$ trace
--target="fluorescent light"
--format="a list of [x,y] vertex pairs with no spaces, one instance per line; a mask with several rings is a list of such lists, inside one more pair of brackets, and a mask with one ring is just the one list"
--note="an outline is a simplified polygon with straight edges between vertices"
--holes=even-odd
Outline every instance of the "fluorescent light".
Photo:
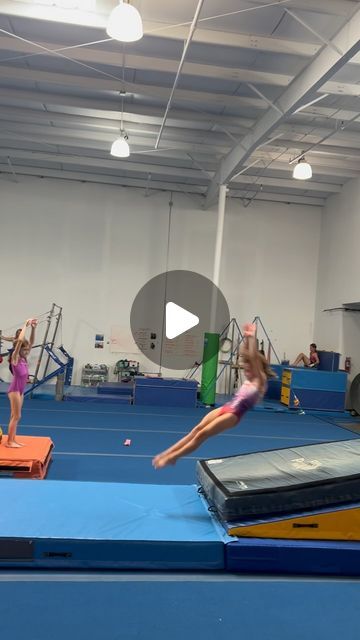
[[121,137],[115,140],[112,145],[110,153],[116,157],[125,158],[130,156],[130,150],[129,145],[127,141],[128,137],[125,133],[122,133]]
[[143,37],[143,29],[141,16],[135,7],[120,0],[120,4],[116,7],[113,10],[110,14],[106,30],[108,35],[112,38],[124,42],[133,42],[139,40]]
[[306,180],[311,178],[312,176],[312,169],[310,164],[306,162],[305,158],[303,157],[304,158],[300,158],[294,168],[293,173],[293,178],[300,180]]

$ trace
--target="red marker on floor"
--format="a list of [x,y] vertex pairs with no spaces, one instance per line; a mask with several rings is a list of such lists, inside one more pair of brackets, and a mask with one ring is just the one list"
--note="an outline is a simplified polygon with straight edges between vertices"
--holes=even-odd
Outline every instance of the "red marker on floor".
[[123,444],[125,445],[123,446],[130,446],[131,444],[131,439],[126,439]]

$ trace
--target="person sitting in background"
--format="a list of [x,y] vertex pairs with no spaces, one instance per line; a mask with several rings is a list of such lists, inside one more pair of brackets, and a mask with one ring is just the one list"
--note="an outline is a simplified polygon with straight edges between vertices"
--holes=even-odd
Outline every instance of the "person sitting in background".
[[314,343],[310,343],[310,352],[308,357],[303,353],[299,354],[294,362],[290,366],[298,366],[301,362],[306,367],[312,368],[316,368],[319,364],[319,359],[317,351],[317,345]]

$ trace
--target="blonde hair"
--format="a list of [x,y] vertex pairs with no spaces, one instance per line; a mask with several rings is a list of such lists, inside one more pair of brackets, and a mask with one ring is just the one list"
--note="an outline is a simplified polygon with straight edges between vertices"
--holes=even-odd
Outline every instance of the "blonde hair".
[[[11,372],[12,372],[11,365],[12,365],[13,353],[19,340],[15,340],[13,344],[13,348],[10,353],[8,358],[8,362],[10,367]],[[19,356],[21,351],[25,346],[25,348],[29,348],[30,346],[30,342],[26,339],[22,340],[24,341],[20,341],[21,345],[20,347],[19,354]]]
[[[30,348],[30,344],[29,340],[25,339],[21,341],[20,340],[21,344],[19,351],[19,355],[20,355],[22,350],[24,349],[28,349]],[[18,341],[17,339],[16,344]]]
[[263,372],[268,379],[273,378],[278,378],[277,374],[272,370],[265,356],[258,352],[255,353],[254,356],[250,355],[249,350],[245,349],[241,353],[241,357],[243,361],[251,365],[252,361],[254,357],[258,359],[258,361],[261,365]]

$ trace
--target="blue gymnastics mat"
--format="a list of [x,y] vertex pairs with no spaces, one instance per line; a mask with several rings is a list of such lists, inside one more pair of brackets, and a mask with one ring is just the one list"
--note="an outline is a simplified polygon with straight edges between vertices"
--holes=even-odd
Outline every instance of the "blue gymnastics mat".
[[334,542],[245,538],[238,539],[228,536],[214,515],[208,512],[206,502],[198,493],[195,485],[146,485],[60,481],[38,481],[2,479],[0,485],[2,490],[0,517],[0,568],[55,569],[97,569],[165,571],[223,571],[246,574],[282,574],[360,576],[360,542]]
[[20,480],[2,479],[1,485],[0,536],[0,567],[59,568],[96,568],[166,570],[223,570],[225,565],[224,541],[227,536],[210,517],[202,500],[198,495],[196,486],[175,486],[56,481],[33,482]]
[[278,574],[307,575],[360,576],[360,543],[347,541],[294,540],[243,538],[226,544],[226,571],[245,574]]

